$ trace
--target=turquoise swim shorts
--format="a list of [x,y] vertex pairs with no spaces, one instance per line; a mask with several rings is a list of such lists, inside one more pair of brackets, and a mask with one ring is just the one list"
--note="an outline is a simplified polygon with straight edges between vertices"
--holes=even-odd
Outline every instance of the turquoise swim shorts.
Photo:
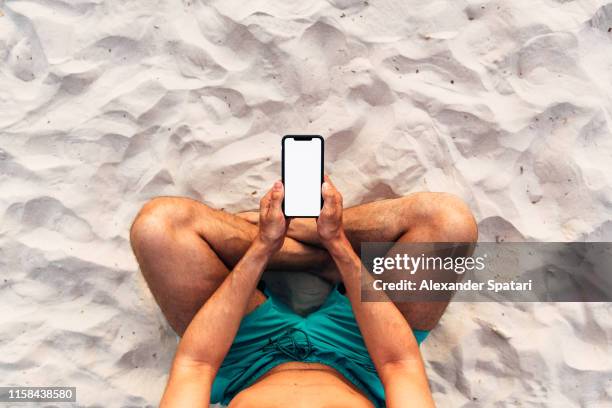
[[[385,406],[384,390],[365,345],[351,308],[348,298],[334,288],[323,305],[316,311],[304,317],[295,313],[286,305],[269,293],[267,300],[252,312],[243,318],[235,339],[217,374],[212,387],[211,402],[227,405],[240,391],[250,386],[259,378],[274,367],[283,363],[294,361],[320,363],[333,367],[367,396],[377,408]],[[413,330],[414,334],[419,344],[427,337],[428,331]]]

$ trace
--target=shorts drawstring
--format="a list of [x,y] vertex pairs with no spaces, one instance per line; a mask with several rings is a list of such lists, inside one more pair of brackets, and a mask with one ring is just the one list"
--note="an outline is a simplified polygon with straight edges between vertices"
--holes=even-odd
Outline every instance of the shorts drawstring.
[[[303,361],[312,353],[313,349],[312,344],[307,333],[301,329],[293,328],[287,330],[282,334],[274,339],[270,338],[267,347],[273,347],[291,359],[297,361]],[[299,339],[298,333],[302,333],[303,339]]]

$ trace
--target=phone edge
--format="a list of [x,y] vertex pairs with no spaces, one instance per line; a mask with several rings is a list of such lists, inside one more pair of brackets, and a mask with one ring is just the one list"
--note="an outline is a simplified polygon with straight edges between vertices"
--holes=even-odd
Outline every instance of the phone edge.
[[[324,165],[325,139],[320,135],[284,135],[281,140],[281,180],[284,187],[285,183],[285,168],[284,164],[285,158],[285,140],[289,138],[299,137],[302,136],[306,136],[321,139],[321,186],[324,181]],[[318,218],[318,215],[314,216],[290,216],[286,214],[285,209],[285,198],[283,198],[282,205],[282,212],[285,217],[312,218]],[[320,211],[322,210],[324,203],[322,192],[320,192]]]

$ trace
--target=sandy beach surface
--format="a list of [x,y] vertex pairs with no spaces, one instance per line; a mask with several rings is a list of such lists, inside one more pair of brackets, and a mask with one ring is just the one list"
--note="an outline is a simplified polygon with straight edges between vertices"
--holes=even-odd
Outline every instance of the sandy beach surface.
[[[482,241],[612,241],[612,5],[604,1],[538,0],[497,1],[305,0],[202,1],[0,0],[0,385],[76,385],[79,407],[157,406],[177,342],[141,278],[129,246],[128,227],[142,203],[157,195],[186,195],[227,211],[250,210],[280,173],[280,136],[290,133],[317,133],[326,137],[326,168],[349,205],[419,191],[447,191],[459,195],[471,206],[479,222]],[[454,304],[422,347],[435,398],[439,407],[612,407],[612,306],[608,304]]]

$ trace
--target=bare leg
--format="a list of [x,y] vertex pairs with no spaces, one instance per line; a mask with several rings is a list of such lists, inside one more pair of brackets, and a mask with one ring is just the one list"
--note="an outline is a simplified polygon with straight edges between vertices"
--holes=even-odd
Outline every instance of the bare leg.
[[[257,227],[241,218],[209,207],[197,201],[185,198],[161,197],[152,200],[144,206],[134,221],[130,233],[132,247],[146,281],[168,322],[177,333],[181,335],[197,311],[222,282],[230,269],[237,263],[249,246],[257,233]],[[330,258],[325,251],[287,238],[282,248],[271,260],[269,267],[274,268],[307,270],[311,268],[321,268]],[[265,296],[258,290],[251,299],[248,311],[252,310],[265,300]]]
[[[416,193],[404,197],[373,202],[345,209],[343,221],[346,233],[356,252],[360,252],[361,242],[475,242],[477,238],[477,227],[473,215],[463,201],[453,195],[444,193]],[[414,329],[429,330],[436,325],[449,302],[396,302],[395,304]],[[290,227],[289,235],[297,240],[315,245],[319,244],[315,219],[302,218],[293,220]],[[243,217],[254,221],[252,213],[243,215]],[[470,254],[457,252],[454,256],[465,256]]]

